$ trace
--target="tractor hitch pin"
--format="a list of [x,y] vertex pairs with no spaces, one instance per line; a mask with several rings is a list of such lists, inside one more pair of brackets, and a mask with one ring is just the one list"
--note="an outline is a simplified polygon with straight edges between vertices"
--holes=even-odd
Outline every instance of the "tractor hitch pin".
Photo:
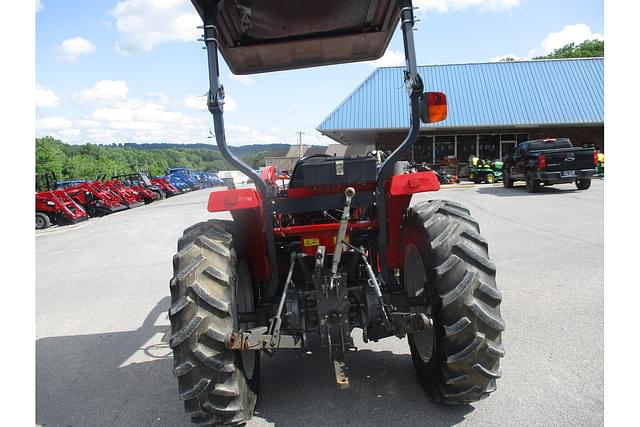
[[291,252],[290,267],[288,272],[287,277],[280,300],[276,316],[273,317],[270,324],[269,329],[268,335],[270,335],[270,346],[275,347],[277,343],[280,336],[280,327],[282,322],[281,315],[285,302],[287,290],[289,285],[292,281],[293,270],[294,270],[297,253]]
[[343,240],[344,240],[349,219],[351,202],[356,193],[355,189],[352,186],[345,189],[345,204],[340,221],[340,223],[334,252],[332,262],[330,283],[329,288],[330,290],[334,288],[334,282],[337,276],[338,265],[339,265],[342,253]]

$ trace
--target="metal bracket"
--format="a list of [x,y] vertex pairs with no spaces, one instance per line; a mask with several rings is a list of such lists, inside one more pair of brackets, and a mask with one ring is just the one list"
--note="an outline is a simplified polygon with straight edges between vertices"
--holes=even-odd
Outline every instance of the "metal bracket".
[[303,337],[290,335],[276,335],[267,334],[267,327],[264,326],[243,331],[233,332],[226,337],[225,344],[228,349],[233,350],[249,351],[254,350],[273,350],[279,348],[287,348],[294,349],[303,347]]
[[393,332],[397,337],[401,338],[410,333],[418,332],[433,328],[433,322],[425,313],[415,313],[391,312],[391,318],[393,326]]

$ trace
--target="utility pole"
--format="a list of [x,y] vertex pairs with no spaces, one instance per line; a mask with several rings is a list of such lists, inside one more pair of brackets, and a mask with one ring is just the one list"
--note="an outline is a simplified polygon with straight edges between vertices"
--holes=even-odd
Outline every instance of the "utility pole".
[[303,135],[306,133],[299,131],[295,133],[299,134],[298,135],[298,142],[299,154],[299,158],[302,158],[303,156],[302,143],[302,135]]

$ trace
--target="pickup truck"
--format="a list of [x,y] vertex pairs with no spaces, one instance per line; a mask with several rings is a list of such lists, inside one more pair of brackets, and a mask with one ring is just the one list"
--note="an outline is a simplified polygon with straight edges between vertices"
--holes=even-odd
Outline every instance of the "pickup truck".
[[571,141],[567,138],[550,139],[526,141],[518,145],[514,153],[504,158],[503,173],[503,187],[512,189],[514,181],[526,181],[526,188],[528,192],[534,193],[539,191],[541,185],[550,185],[564,183],[574,183],[579,190],[585,190],[590,187],[592,178],[596,172],[596,167],[598,163],[597,151],[591,148],[577,148],[572,146]]

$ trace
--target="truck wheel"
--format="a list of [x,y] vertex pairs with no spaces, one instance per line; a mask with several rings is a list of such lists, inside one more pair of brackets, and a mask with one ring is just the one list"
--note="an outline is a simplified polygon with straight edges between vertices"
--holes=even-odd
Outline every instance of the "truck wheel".
[[586,190],[590,188],[591,183],[591,179],[578,179],[575,184],[578,190]]
[[509,176],[508,173],[504,172],[503,175],[502,180],[503,178],[503,187],[506,188],[513,188],[513,182]]
[[495,176],[492,174],[490,173],[486,175],[485,179],[487,183],[492,184],[496,182]]
[[434,322],[433,335],[423,332],[408,335],[413,362],[419,379],[423,386],[436,401],[449,404],[459,404],[477,401],[486,397],[496,389],[496,380],[501,377],[500,360],[504,355],[501,335],[505,325],[500,313],[501,294],[495,283],[496,266],[489,259],[487,242],[479,233],[479,226],[464,207],[448,201],[436,200],[417,204],[408,211],[403,238],[405,258],[401,278],[409,297],[424,297],[425,306],[414,307],[413,311],[428,313]]
[[535,193],[539,192],[540,188],[540,181],[535,179],[531,173],[528,173],[526,179],[526,188],[529,193]]
[[250,313],[254,311],[251,277],[246,261],[237,258],[232,221],[210,220],[195,225],[185,230],[183,237],[178,242],[178,251],[173,260],[174,275],[170,282],[172,304],[169,313],[172,329],[170,344],[174,354],[174,374],[178,379],[179,396],[193,422],[208,425],[236,425],[248,421],[252,416],[259,388],[260,360],[258,351],[244,352],[227,350],[224,339],[234,330],[253,326],[239,323],[238,313]]
[[51,221],[48,215],[44,213],[40,212],[36,212],[35,217],[35,227],[37,230],[44,229],[50,226],[51,226]]

